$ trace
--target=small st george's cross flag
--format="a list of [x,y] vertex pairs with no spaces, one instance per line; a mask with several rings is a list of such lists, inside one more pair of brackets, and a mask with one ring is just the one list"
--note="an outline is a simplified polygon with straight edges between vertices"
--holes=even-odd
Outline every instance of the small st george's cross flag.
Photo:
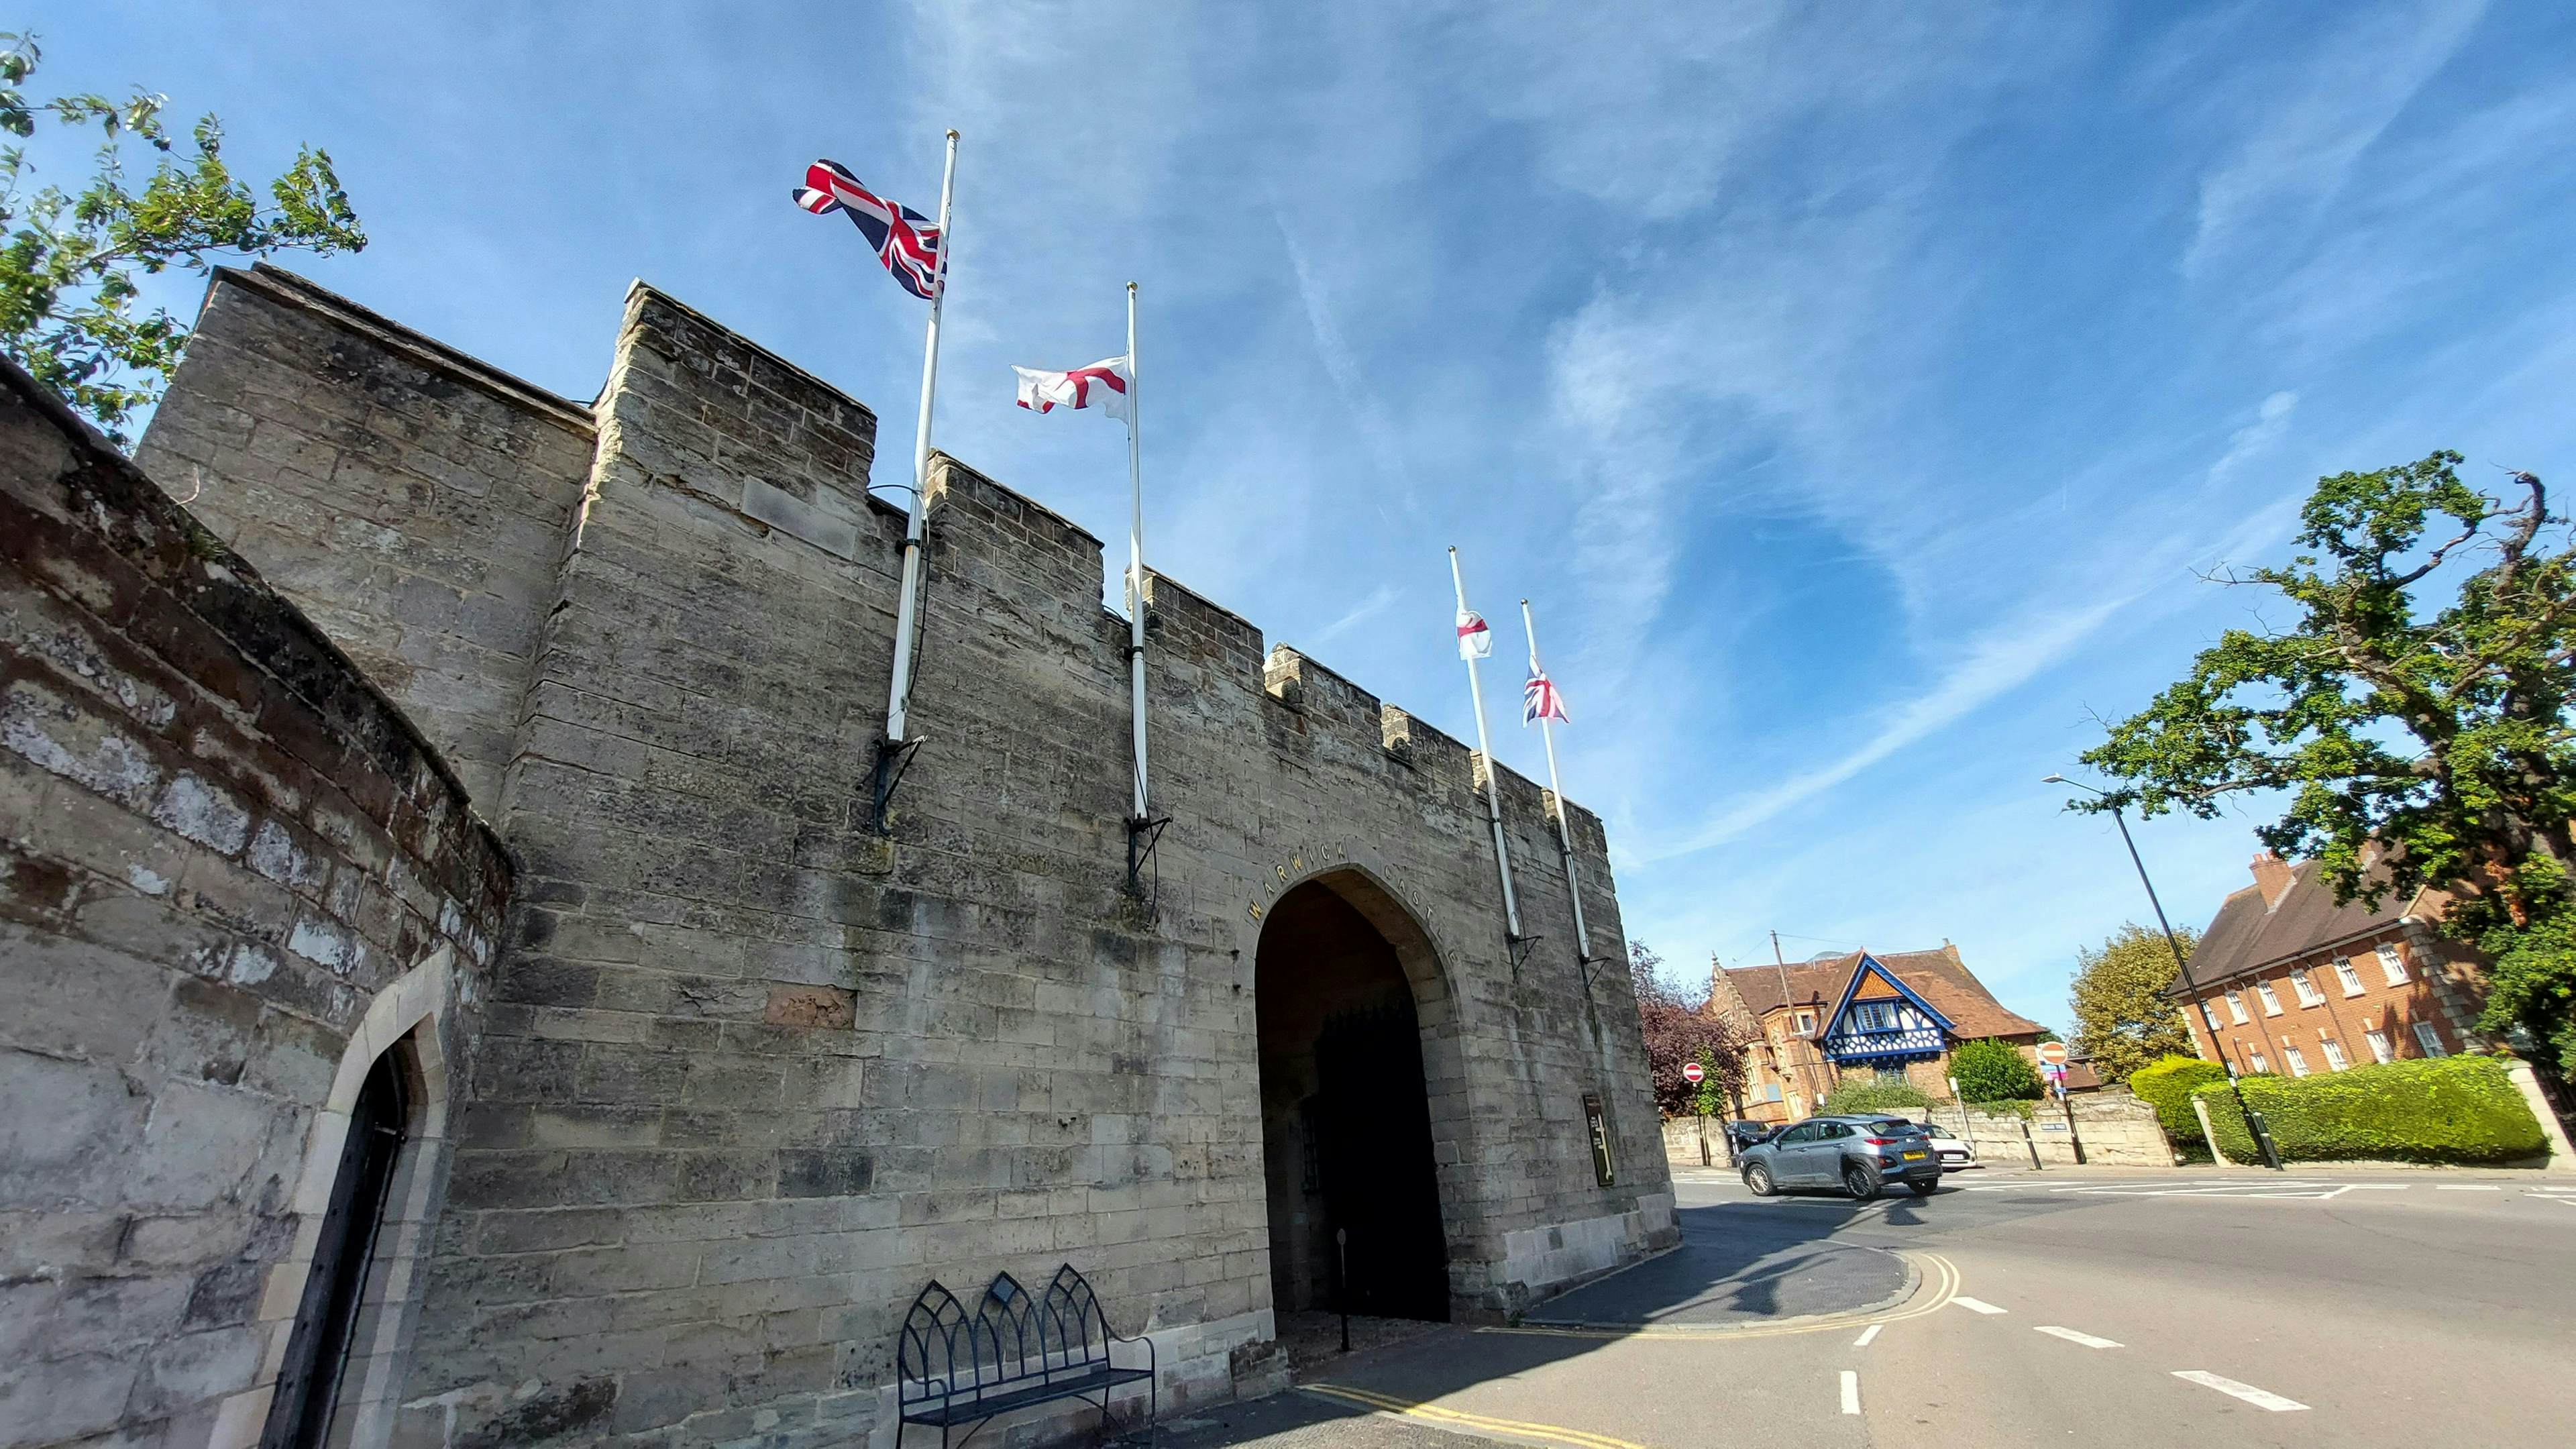
[[1461,659],[1471,660],[1491,657],[1492,641],[1490,630],[1481,616],[1471,609],[1461,607],[1457,612],[1456,630]]
[[1533,722],[1549,719],[1570,723],[1559,691],[1550,678],[1540,671],[1533,670],[1524,687],[1524,727]]
[[1013,366],[1018,379],[1017,406],[1043,413],[1060,406],[1076,409],[1093,408],[1131,423],[1129,359],[1121,355],[1061,373]]
[[795,204],[816,215],[845,214],[866,238],[897,282],[916,297],[931,299],[940,279],[942,235],[938,226],[925,216],[868,191],[847,168],[831,160],[818,160],[809,167],[805,185],[794,190]]

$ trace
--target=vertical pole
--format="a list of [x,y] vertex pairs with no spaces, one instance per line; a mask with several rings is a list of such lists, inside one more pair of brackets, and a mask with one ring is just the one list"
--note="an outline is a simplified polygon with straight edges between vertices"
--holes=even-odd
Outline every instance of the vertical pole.
[[953,128],[946,133],[946,150],[938,218],[939,250],[927,327],[923,381],[918,414],[913,476],[914,489],[903,552],[896,636],[886,728],[888,746],[904,744],[911,682],[913,645],[918,623],[918,594],[926,507],[927,471],[930,453],[938,355],[946,273],[954,242],[950,230],[954,175],[959,135]]
[[[1558,834],[1578,945],[1578,962],[1586,965],[1586,981],[1588,986],[1589,942],[1568,822],[1566,802],[1560,783],[1557,760],[1553,749],[1551,720],[1543,714],[1539,720],[1548,765],[1550,789],[1555,798]],[[1529,662],[1532,675],[1543,675],[1535,640],[1534,625],[1529,601],[1525,598],[1520,601],[1529,648]]]
[[1127,407],[1130,439],[1131,503],[1130,563],[1127,598],[1130,620],[1130,667],[1134,774],[1133,785],[1133,826],[1140,829],[1151,819],[1146,733],[1144,561],[1141,491],[1140,388],[1137,355],[1137,285],[1131,281],[1128,285]]
[[[1503,900],[1505,905],[1509,941],[1517,945],[1523,936],[1509,864],[1507,846],[1499,809],[1499,771],[1490,744],[1475,657],[1469,655],[1464,659],[1469,677],[1477,728],[1478,746],[1486,767],[1486,797],[1491,835],[1494,844]],[[1448,548],[1459,612],[1467,610],[1456,546]]]

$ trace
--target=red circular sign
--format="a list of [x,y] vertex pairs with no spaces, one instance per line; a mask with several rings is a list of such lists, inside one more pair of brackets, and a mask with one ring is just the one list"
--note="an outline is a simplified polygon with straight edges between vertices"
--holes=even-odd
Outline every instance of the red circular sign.
[[1682,1070],[1686,1082],[1696,1085],[1703,1081],[1706,1072],[1700,1063],[1694,1061],[1685,1064]]
[[2065,1064],[2069,1057],[2069,1048],[2063,1042],[2045,1042],[2038,1044],[2036,1054],[2041,1062],[2048,1065],[2057,1066]]

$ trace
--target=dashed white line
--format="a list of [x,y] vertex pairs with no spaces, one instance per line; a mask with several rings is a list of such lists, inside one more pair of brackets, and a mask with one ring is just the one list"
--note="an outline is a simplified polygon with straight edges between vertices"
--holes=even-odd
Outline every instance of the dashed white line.
[[1860,1348],[1868,1346],[1880,1332],[1884,1325],[1883,1323],[1872,1323],[1857,1337],[1852,1346],[1856,1348]]
[[1847,1415],[1857,1415],[1861,1413],[1857,1372],[1843,1369],[1840,1374],[1840,1396],[1841,1412]]
[[1953,1305],[1986,1315],[1998,1315],[2006,1313],[2005,1309],[1976,1298],[1964,1296],[1956,1296],[1951,1301]]
[[2501,1187],[2496,1185],[2454,1184],[2436,1184],[2434,1190],[2443,1191],[2502,1191]]
[[2176,1377],[2214,1389],[2269,1411],[2280,1412],[2307,1410],[2309,1406],[2287,1398],[2207,1371],[2173,1371]]
[[2381,1191],[2404,1191],[2410,1188],[2412,1184],[2396,1184],[2369,1183],[2365,1184],[2347,1184],[2344,1190]]
[[2118,1342],[2060,1326],[2037,1326],[2035,1331],[2054,1336],[2092,1349],[2113,1349],[2124,1346]]

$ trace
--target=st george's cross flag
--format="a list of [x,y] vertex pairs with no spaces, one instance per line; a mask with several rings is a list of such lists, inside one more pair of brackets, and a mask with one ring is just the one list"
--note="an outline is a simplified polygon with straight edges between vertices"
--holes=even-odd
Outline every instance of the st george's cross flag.
[[1472,610],[1461,607],[1457,613],[1456,631],[1461,659],[1471,660],[1491,657],[1492,641],[1490,630],[1481,615]]
[[927,217],[869,192],[847,168],[831,160],[818,160],[809,167],[805,185],[795,189],[792,196],[799,207],[817,215],[845,214],[864,236],[897,282],[916,297],[931,299],[939,281],[942,239],[940,228]]
[[1018,378],[1017,406],[1043,413],[1060,406],[1075,409],[1093,408],[1132,423],[1129,358],[1122,356],[1100,360],[1091,366],[1056,372],[1013,366]]
[[1549,719],[1571,723],[1563,704],[1561,694],[1551,679],[1541,671],[1533,670],[1524,687],[1524,726],[1537,721]]

